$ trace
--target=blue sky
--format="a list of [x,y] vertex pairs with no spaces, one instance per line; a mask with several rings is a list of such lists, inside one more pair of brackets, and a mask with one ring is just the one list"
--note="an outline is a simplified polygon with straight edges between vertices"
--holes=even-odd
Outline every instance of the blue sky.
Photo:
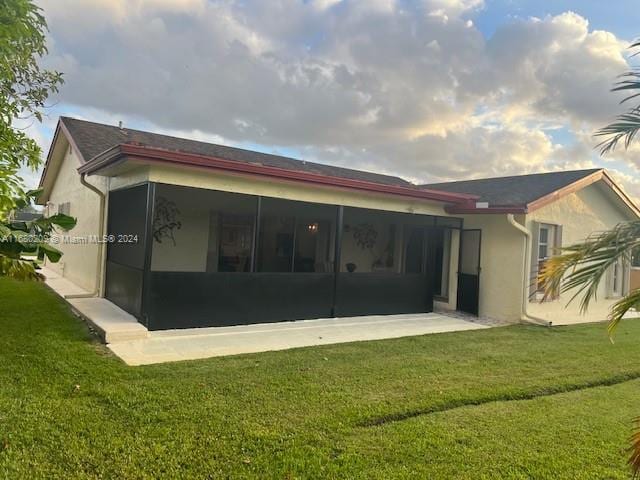
[[490,0],[486,2],[486,7],[473,16],[474,21],[485,36],[490,37],[497,27],[516,18],[543,17],[550,15],[556,15],[568,11],[573,11],[588,19],[591,27],[595,29],[610,31],[622,38],[632,40],[640,35],[640,15],[638,2],[634,0],[617,0],[613,1],[591,0]]
[[[212,0],[112,0],[104,3],[76,0],[39,0],[50,26],[50,53],[44,60],[45,65],[64,72],[66,81],[45,123],[29,129],[46,151],[59,114],[113,124],[121,120],[127,126],[351,167],[396,174],[415,181],[434,181],[604,166],[610,169],[633,195],[640,196],[640,150],[622,151],[604,160],[596,154],[592,133],[622,111],[610,87],[616,76],[627,68],[627,42],[640,33],[640,12],[630,0],[615,1],[403,0],[249,0],[220,2]],[[38,173],[25,175],[34,183]]]

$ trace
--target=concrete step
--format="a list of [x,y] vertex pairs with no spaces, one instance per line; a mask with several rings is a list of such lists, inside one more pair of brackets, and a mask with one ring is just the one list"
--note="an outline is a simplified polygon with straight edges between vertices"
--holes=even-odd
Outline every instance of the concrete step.
[[44,266],[40,271],[45,277],[45,283],[68,303],[76,315],[80,316],[96,330],[102,341],[108,344],[146,339],[149,333],[146,327],[138,322],[136,318],[106,299],[97,297],[77,298],[67,298],[67,296],[84,295],[89,295],[89,292],[83,289],[53,270]]
[[147,338],[149,333],[146,327],[137,321],[137,319],[111,302],[103,298],[93,297],[91,298],[85,298],[67,299],[73,310],[95,328],[102,340],[108,344],[138,340]]

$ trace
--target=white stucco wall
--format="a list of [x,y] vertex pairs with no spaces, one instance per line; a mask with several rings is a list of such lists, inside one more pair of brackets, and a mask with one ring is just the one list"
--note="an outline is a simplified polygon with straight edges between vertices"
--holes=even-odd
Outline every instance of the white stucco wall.
[[266,178],[259,178],[201,169],[190,169],[170,166],[150,165],[148,171],[148,181],[208,189],[278,198],[316,203],[340,205],[363,208],[401,212],[448,216],[442,203],[418,199],[412,199],[395,195],[387,195],[363,192],[327,186],[318,186]]
[[[524,235],[509,224],[505,214],[464,215],[464,229],[474,229],[478,228],[482,230],[480,267],[481,266],[479,294],[479,315],[503,321],[518,321],[520,317],[523,285],[524,253]],[[523,218],[518,219],[523,223]]]
[[[524,265],[525,247],[524,236],[507,222],[506,214],[464,215],[464,229],[481,228],[482,235],[479,315],[505,321],[520,321],[524,284]],[[526,215],[516,215],[514,219],[531,231],[534,222],[562,225],[562,242],[565,246],[581,241],[593,232],[605,230],[631,218],[602,182],[597,182]],[[607,298],[607,286],[604,281],[599,288],[598,301],[594,302],[586,315],[580,315],[578,302],[566,307],[570,293],[562,295],[558,300],[542,303],[530,300],[527,307],[529,314],[554,323],[568,323],[604,320],[610,307],[614,300]],[[525,293],[529,296],[528,287]]]
[[[527,228],[531,229],[534,222],[562,225],[562,244],[566,246],[582,241],[592,233],[608,229],[619,223],[630,219],[627,213],[621,209],[617,202],[612,202],[607,192],[608,187],[601,182],[597,182],[527,215]],[[579,302],[575,301],[567,307],[567,302],[571,296],[569,292],[561,296],[558,300],[549,302],[529,302],[529,313],[556,323],[568,323],[588,321],[597,321],[606,319],[609,308],[615,300],[608,298],[608,287],[606,278],[600,285],[598,293],[598,301],[592,303],[586,315],[581,315],[579,311]]]
[[[64,149],[64,155],[49,197],[46,214],[50,215],[58,213],[58,205],[66,202],[70,202],[70,215],[78,220],[75,228],[68,232],[60,232],[61,235],[77,238],[81,238],[99,234],[99,199],[98,195],[81,184],[77,169],[81,164],[76,152],[68,147]],[[62,243],[53,245],[64,253],[60,263],[53,263],[47,262],[47,267],[54,269],[74,283],[89,291],[93,291],[97,286],[97,260],[99,252],[99,246],[95,243],[81,243],[69,244]],[[104,177],[91,177],[87,181],[105,192],[107,181]]]

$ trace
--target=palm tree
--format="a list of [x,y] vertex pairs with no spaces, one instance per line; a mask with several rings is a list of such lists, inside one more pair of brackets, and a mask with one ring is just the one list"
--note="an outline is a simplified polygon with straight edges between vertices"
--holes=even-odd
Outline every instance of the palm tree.
[[[539,273],[539,280],[544,289],[544,299],[553,298],[559,293],[567,292],[571,293],[570,302],[580,298],[580,306],[583,313],[587,310],[591,301],[596,298],[598,286],[606,272],[620,261],[631,262],[632,257],[640,255],[640,220],[620,224],[608,231],[596,233],[581,243],[561,248],[560,254],[549,259]],[[616,83],[612,91],[622,91],[630,94],[620,102],[625,103],[637,98],[637,104],[618,116],[614,122],[597,131],[594,136],[604,138],[597,146],[602,156],[611,152],[622,142],[625,149],[629,147],[640,129],[640,69],[634,68],[620,76],[621,80]],[[632,309],[640,310],[640,288],[631,291],[612,306],[609,315],[608,331],[611,336],[624,315]],[[631,439],[629,463],[635,478],[640,472],[640,417],[635,420],[636,427]],[[634,49],[640,47],[640,40],[634,42],[629,48]]]
[[[612,267],[621,261],[629,265],[634,254],[640,251],[640,221],[632,221],[619,224],[609,231],[599,232],[594,234],[581,243],[562,248],[560,254],[552,257],[546,261],[539,274],[539,280],[544,289],[543,301],[557,297],[558,293],[571,293],[570,302],[580,298],[580,306],[583,313],[587,310],[591,301],[596,298],[598,286],[603,278]],[[611,335],[624,315],[632,309],[640,309],[640,288],[632,291],[612,305],[609,315],[608,331]]]
[[[597,146],[600,150],[601,156],[613,151],[621,140],[624,140],[624,147],[628,148],[631,143],[640,129],[640,102],[634,106],[629,108],[625,113],[617,116],[616,121],[598,130],[595,134],[596,137],[605,137]],[[619,103],[623,104],[640,96],[640,69],[636,67],[620,75],[621,80],[616,83],[612,89],[613,92],[630,92],[630,94]],[[640,47],[640,40],[637,40],[628,47],[634,49]],[[640,53],[640,50],[632,55],[633,58]]]
[[[562,248],[561,253],[548,259],[539,274],[539,280],[545,290],[543,300],[556,297],[558,293],[570,292],[570,302],[579,297],[582,313],[587,310],[591,300],[595,299],[598,286],[606,272],[619,261],[631,262],[632,257],[640,252],[640,220],[619,224],[611,230],[594,234],[582,243]],[[612,305],[609,315],[608,331],[611,336],[624,315],[632,309],[640,310],[640,289],[635,289]],[[640,416],[634,420],[635,428],[631,438],[630,457],[628,461],[635,477],[640,474]]]

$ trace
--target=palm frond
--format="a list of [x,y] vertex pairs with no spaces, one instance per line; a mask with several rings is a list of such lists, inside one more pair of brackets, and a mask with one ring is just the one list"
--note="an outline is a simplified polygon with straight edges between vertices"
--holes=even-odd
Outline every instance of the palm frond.
[[610,312],[609,317],[608,331],[610,336],[611,336],[619,323],[627,312],[633,309],[640,310],[640,289],[637,289],[630,292],[629,294],[622,298],[613,305]]
[[608,137],[595,146],[600,150],[601,155],[605,155],[613,151],[618,145],[620,141],[624,139],[624,147],[628,148],[640,129],[640,105],[624,114],[617,116],[616,121],[602,128],[595,132],[594,136],[599,137]]
[[[626,113],[617,116],[614,122],[596,131],[594,137],[607,137],[602,141],[595,146],[600,150],[600,155],[605,155],[611,152],[624,140],[624,147],[628,148],[640,129],[640,104],[631,107]],[[612,89],[613,92],[630,92],[630,94],[621,100],[622,104],[640,97],[640,70],[633,68],[632,69],[620,75],[621,80],[616,83]],[[634,41],[628,48],[635,49],[640,47],[640,41]],[[640,50],[631,55],[634,56],[640,54]]]
[[631,436],[631,444],[629,449],[630,453],[630,457],[628,461],[632,471],[633,478],[637,478],[640,473],[640,417],[634,418],[634,430]]
[[[626,78],[618,82],[615,85],[610,91],[614,92],[632,90],[640,90],[640,71],[628,71],[618,77],[620,78]],[[621,104],[626,102],[639,95],[640,93],[633,93],[620,101]]]

